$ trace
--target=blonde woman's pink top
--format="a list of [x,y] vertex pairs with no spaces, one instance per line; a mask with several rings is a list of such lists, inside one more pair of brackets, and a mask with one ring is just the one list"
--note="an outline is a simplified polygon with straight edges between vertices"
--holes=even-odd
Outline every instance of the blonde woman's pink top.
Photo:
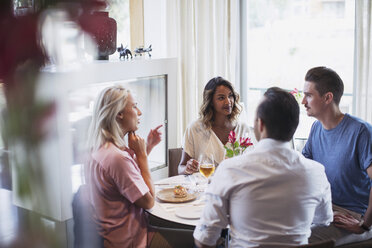
[[90,198],[95,210],[95,217],[100,228],[99,231],[104,239],[104,247],[146,247],[147,239],[147,220],[143,209],[133,203],[146,194],[149,190],[142,177],[138,166],[134,158],[134,152],[129,149],[121,150],[111,143],[107,143],[96,152],[92,154],[90,163],[91,167],[90,172]]

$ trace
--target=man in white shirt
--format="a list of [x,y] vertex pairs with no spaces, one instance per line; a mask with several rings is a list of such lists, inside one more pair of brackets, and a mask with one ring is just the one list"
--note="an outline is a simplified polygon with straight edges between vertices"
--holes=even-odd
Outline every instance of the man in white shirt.
[[231,237],[231,247],[287,247],[291,245],[307,244],[311,232],[310,228],[312,223],[319,225],[329,225],[333,218],[330,186],[325,174],[324,168],[320,163],[307,159],[297,152],[291,149],[289,143],[298,125],[299,119],[299,105],[293,96],[282,89],[274,87],[267,90],[257,110],[254,128],[256,137],[259,141],[254,150],[240,156],[223,161],[217,170],[206,192],[206,205],[200,220],[194,232],[195,243],[197,247],[214,247],[222,229],[229,225]]

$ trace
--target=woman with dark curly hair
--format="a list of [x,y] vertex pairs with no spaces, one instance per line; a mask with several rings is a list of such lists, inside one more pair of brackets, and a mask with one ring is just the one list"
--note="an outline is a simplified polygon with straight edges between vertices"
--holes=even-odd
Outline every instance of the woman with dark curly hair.
[[198,159],[201,154],[209,156],[213,156],[214,162],[218,165],[225,157],[225,152],[224,145],[228,142],[228,138],[230,131],[234,131],[238,138],[248,136],[254,140],[253,129],[238,121],[238,117],[241,111],[241,106],[239,103],[239,94],[234,89],[231,83],[222,77],[214,77],[205,86],[203,94],[203,102],[199,114],[199,119],[190,124],[187,128],[184,136],[182,157],[178,169],[179,174],[191,174],[198,171]]

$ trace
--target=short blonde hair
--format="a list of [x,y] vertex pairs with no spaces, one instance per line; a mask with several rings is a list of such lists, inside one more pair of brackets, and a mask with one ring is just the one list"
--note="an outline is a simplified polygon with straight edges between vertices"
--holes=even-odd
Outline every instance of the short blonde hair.
[[204,89],[203,96],[203,101],[199,113],[199,117],[202,122],[206,128],[212,128],[214,120],[214,109],[212,105],[214,95],[218,86],[224,86],[230,89],[233,94],[234,102],[233,109],[232,107],[232,112],[228,117],[231,122],[237,121],[239,115],[241,111],[241,106],[239,102],[240,97],[238,93],[234,89],[231,83],[225,79],[221,77],[216,77],[209,80]]
[[98,150],[101,146],[107,142],[112,142],[118,147],[123,147],[125,143],[123,138],[124,134],[117,120],[117,114],[125,108],[130,91],[121,86],[117,85],[106,88],[101,92],[96,100],[93,112],[92,119],[89,130],[88,143],[88,148],[91,152]]

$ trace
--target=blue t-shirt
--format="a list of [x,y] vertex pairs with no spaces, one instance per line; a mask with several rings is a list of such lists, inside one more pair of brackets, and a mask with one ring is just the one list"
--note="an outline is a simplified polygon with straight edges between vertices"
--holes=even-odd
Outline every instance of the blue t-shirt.
[[319,121],[314,122],[310,132],[309,138],[302,152],[305,157],[312,159],[324,165],[327,177],[331,185],[332,199],[334,204],[358,213],[364,214],[368,206],[371,182],[366,170],[372,163],[372,125],[346,113],[343,119],[334,129],[326,130]]

